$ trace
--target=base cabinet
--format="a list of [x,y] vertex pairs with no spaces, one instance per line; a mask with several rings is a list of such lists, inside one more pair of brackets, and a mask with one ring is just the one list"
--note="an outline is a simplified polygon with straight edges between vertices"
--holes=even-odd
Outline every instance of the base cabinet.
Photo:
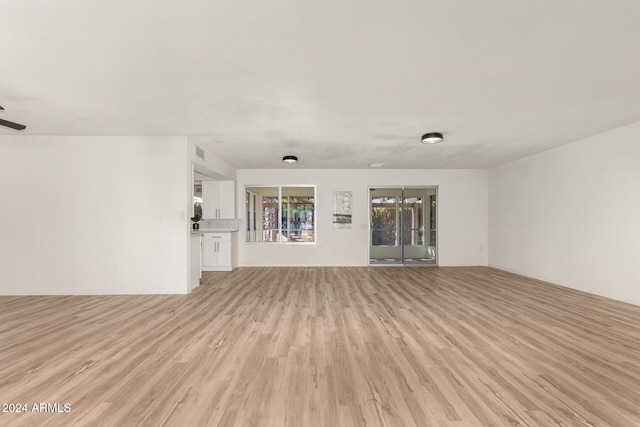
[[224,233],[204,233],[202,240],[202,271],[232,271],[235,266],[232,261],[235,248],[231,233],[228,232]]

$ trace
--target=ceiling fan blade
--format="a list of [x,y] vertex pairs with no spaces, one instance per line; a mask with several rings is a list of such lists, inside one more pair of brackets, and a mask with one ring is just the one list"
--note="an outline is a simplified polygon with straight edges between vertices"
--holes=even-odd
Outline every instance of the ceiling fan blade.
[[20,124],[9,121],[8,121],[1,119],[0,120],[0,125],[11,128],[17,130],[23,130],[27,127],[24,125]]
[[1,105],[0,107],[0,111],[5,110]]

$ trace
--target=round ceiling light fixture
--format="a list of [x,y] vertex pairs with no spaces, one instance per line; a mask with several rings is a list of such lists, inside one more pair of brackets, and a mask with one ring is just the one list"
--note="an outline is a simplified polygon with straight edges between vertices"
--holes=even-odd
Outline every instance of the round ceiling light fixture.
[[442,142],[444,138],[443,139],[443,134],[439,132],[430,132],[432,133],[427,133],[423,135],[421,139],[421,143],[426,144],[434,144]]
[[289,155],[282,157],[282,162],[288,164],[294,164],[298,162],[298,158],[295,156]]

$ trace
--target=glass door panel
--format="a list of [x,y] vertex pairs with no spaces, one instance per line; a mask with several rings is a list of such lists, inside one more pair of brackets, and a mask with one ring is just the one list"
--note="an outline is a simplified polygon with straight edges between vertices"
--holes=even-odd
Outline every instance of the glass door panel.
[[402,241],[404,248],[404,262],[414,264],[425,263],[429,262],[428,249],[425,240],[425,214],[424,203],[426,196],[424,190],[416,189],[405,189],[403,193],[403,206],[402,210],[403,214],[403,237]]
[[371,224],[370,257],[371,263],[381,263],[385,264],[402,262],[402,252],[400,230],[400,214],[399,205],[401,202],[401,189],[382,189],[378,190],[370,190]]

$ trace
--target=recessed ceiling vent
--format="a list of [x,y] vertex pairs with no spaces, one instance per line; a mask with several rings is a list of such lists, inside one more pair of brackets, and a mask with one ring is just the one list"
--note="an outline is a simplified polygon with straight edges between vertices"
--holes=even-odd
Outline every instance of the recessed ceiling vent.
[[198,146],[195,146],[195,155],[203,160],[205,160],[205,153],[204,149]]

